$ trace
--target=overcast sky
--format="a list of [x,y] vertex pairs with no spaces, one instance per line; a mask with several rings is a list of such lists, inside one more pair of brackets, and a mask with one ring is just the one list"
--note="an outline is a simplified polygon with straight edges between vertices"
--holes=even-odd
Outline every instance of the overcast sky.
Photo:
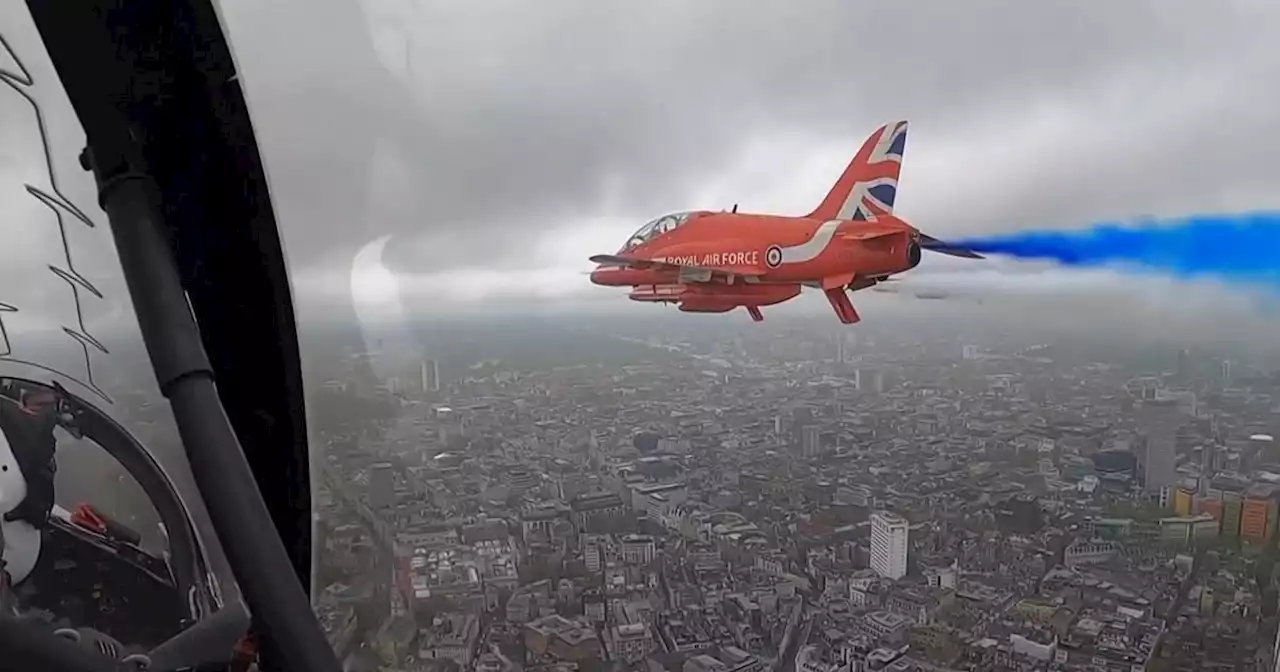
[[[469,310],[526,301],[623,310],[662,310],[626,302],[624,291],[590,287],[588,255],[615,251],[633,229],[666,212],[700,208],[801,214],[816,206],[867,134],[889,119],[912,121],[896,211],[941,239],[1028,227],[1075,226],[1102,219],[1280,207],[1280,49],[1273,38],[1280,5],[1268,0],[1205,3],[1127,2],[1086,7],[1080,2],[727,0],[405,2],[314,0],[221,0],[262,147],[300,301],[309,307],[351,295],[351,265],[361,247],[389,234],[362,291],[376,293],[396,284],[409,311]],[[1223,316],[1262,315],[1252,302],[1210,287],[1189,290],[1161,281],[1038,270],[1012,274],[1000,263],[963,265],[930,259],[913,274],[922,287],[963,287],[968,294],[1019,295],[1008,302],[984,302],[980,311],[1072,308],[1101,328],[1139,313],[1201,330],[1222,330]],[[61,252],[42,206],[20,188],[43,180],[29,107],[9,89],[0,89],[0,225],[18,232],[0,247],[7,287],[14,268],[37,269]],[[65,113],[51,110],[66,185],[97,218],[91,183],[73,165],[81,138]],[[102,289],[122,291],[104,256],[105,232],[80,226],[84,274]],[[31,69],[48,71],[18,7],[0,18]],[[37,95],[51,107],[65,103],[56,87],[36,85]],[[893,302],[923,310],[891,296],[858,296],[859,305]]]
[[[492,298],[623,297],[585,283],[589,254],[614,251],[630,232],[656,216],[676,210],[738,206],[745,212],[804,213],[819,201],[866,135],[888,119],[911,120],[898,212],[939,238],[1041,226],[1074,226],[1101,219],[1280,206],[1275,94],[1280,56],[1266,30],[1280,14],[1265,1],[1221,4],[1114,3],[1104,11],[1084,11],[1079,3],[953,2],[894,3],[810,2],[600,2],[368,3],[363,20],[374,48],[357,44],[354,9],[319,0],[293,0],[297,7],[314,8],[286,51],[273,38],[299,14],[286,3],[227,2],[226,17],[263,140],[291,255],[309,291],[347,291],[345,272],[355,244],[393,233],[383,255],[408,302],[436,305]],[[347,39],[338,50],[329,36],[340,33]],[[353,173],[373,176],[356,188]],[[935,261],[920,272],[949,268]]]

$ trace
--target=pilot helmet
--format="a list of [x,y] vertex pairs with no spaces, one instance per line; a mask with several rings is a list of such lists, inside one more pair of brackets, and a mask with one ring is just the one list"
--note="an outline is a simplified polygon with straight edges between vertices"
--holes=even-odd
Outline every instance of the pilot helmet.
[[11,584],[21,583],[31,572],[40,556],[41,530],[46,524],[53,505],[56,439],[54,433],[57,418],[44,407],[28,407],[8,396],[0,395],[0,532],[3,536],[3,563]]

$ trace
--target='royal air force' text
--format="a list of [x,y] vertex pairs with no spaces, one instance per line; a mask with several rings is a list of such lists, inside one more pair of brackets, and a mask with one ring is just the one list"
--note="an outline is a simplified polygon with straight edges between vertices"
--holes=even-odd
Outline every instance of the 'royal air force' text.
[[701,255],[673,256],[654,260],[661,262],[675,265],[686,266],[720,267],[749,266],[755,266],[759,264],[760,251],[744,252],[709,253]]

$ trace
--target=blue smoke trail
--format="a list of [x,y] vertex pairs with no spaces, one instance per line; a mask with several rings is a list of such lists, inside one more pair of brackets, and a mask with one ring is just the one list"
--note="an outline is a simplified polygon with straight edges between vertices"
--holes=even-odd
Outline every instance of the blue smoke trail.
[[1280,212],[1257,212],[1235,215],[1197,215],[1184,218],[1148,220],[1131,224],[1101,223],[1078,230],[1044,230],[992,235],[949,242],[955,246],[979,252],[1025,259],[1051,260],[1066,266],[1144,270],[1182,278],[1213,278],[1226,283],[1264,287],[1269,290],[1280,291]]

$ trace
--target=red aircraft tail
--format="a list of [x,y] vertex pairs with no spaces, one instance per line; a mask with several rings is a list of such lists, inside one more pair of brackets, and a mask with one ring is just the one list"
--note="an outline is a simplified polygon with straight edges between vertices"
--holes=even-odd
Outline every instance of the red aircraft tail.
[[871,220],[877,217],[892,214],[908,129],[908,121],[896,121],[883,126],[870,135],[823,201],[808,217],[812,219],[833,220]]

